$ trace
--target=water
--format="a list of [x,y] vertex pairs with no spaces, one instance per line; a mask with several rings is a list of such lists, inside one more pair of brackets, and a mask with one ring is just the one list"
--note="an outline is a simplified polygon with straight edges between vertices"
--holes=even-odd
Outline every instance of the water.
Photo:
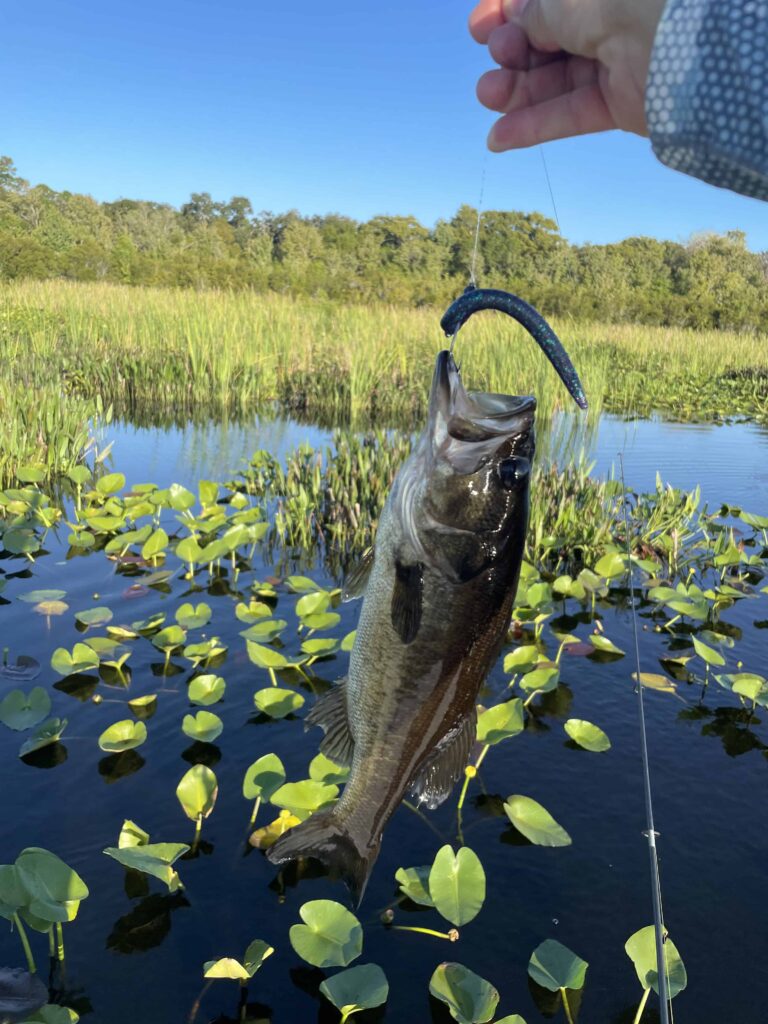
[[[703,500],[715,509],[723,500],[756,512],[768,510],[768,429],[748,423],[726,425],[671,423],[657,419],[630,421],[614,416],[603,416],[593,437],[577,432],[566,448],[565,459],[584,449],[587,458],[595,463],[595,476],[619,476],[618,453],[623,452],[628,486],[641,491],[654,491],[657,472],[664,482],[689,491],[700,485]],[[269,420],[254,420],[253,424],[194,424],[161,432],[125,424],[114,424],[107,430],[106,441],[113,441],[114,462],[132,483],[147,480],[173,480],[193,487],[200,478],[216,477],[236,469],[243,458],[248,458],[256,449],[264,448],[281,458],[302,442],[317,447],[332,443],[333,431],[278,418]],[[568,433],[558,424],[558,436]],[[541,449],[538,457],[545,458],[547,453]]]
[[[344,889],[324,877],[282,876],[245,843],[250,807],[240,794],[244,769],[263,752],[278,753],[291,780],[305,777],[321,733],[303,734],[299,721],[270,722],[255,714],[251,695],[269,679],[248,662],[231,596],[217,591],[192,593],[184,582],[131,595],[130,584],[101,553],[68,559],[64,545],[52,536],[33,567],[17,559],[0,562],[8,575],[0,615],[0,635],[12,654],[31,653],[44,668],[36,682],[50,690],[54,714],[70,719],[61,747],[29,764],[16,756],[24,735],[0,728],[4,807],[0,822],[0,860],[10,860],[28,844],[50,847],[77,869],[91,889],[75,923],[65,928],[68,959],[64,998],[94,1024],[184,1021],[202,989],[202,962],[221,956],[240,956],[252,938],[264,938],[278,949],[250,984],[251,1018],[282,1024],[339,1019],[316,991],[320,973],[303,965],[287,941],[302,902],[317,898],[346,899]],[[394,900],[396,868],[430,863],[442,842],[456,843],[456,795],[424,821],[403,806],[391,821],[359,916],[366,930],[362,961],[381,964],[391,984],[388,1005],[357,1020],[446,1023],[450,1018],[426,994],[430,974],[442,959],[457,960],[493,982],[502,993],[498,1016],[520,1012],[529,1024],[551,1016],[528,984],[526,968],[531,952],[544,938],[556,938],[590,962],[579,1020],[631,1024],[641,990],[622,945],[632,932],[652,921],[636,713],[628,660],[566,657],[559,691],[535,702],[536,711],[525,733],[492,749],[464,809],[464,841],[479,854],[488,876],[488,900],[456,945],[382,928],[377,915]],[[764,799],[768,731],[763,710],[748,727],[734,696],[713,684],[701,706],[697,689],[681,685],[678,696],[648,691],[646,702],[667,924],[688,968],[689,986],[676,1002],[676,1019],[703,1024],[761,1024],[768,1004],[768,933],[764,926],[768,848]],[[159,693],[146,745],[118,758],[102,754],[95,741],[106,726],[128,716],[124,690],[86,679],[61,682],[48,666],[54,649],[82,640],[71,614],[94,605],[110,606],[116,623],[128,623],[162,610],[169,618],[183,600],[208,601],[215,615],[205,634],[220,636],[230,650],[219,672],[227,681],[226,700],[213,708],[225,724],[217,744],[201,749],[181,733],[190,670],[165,678],[157,673],[163,657],[144,638],[132,644],[130,697]],[[593,455],[602,471],[624,446],[630,484],[651,489],[656,472],[679,487],[701,484],[707,501],[738,503],[764,515],[768,510],[766,433],[750,427],[688,428],[647,422],[632,429],[611,419],[603,422]],[[190,428],[161,435],[126,427],[114,428],[116,466],[134,483],[145,480],[194,486],[200,477],[220,479],[257,446],[284,452],[305,439],[317,445],[329,436],[312,428],[271,421],[248,428]],[[115,844],[124,817],[136,820],[157,841],[191,841],[193,826],[182,813],[173,791],[190,763],[201,758],[215,770],[221,790],[197,857],[176,864],[187,888],[171,897],[156,880],[138,881],[100,851]],[[538,799],[571,834],[574,845],[561,850],[531,846],[506,822],[501,800],[517,792]],[[741,634],[737,656],[752,670],[768,674],[765,646],[768,598],[740,602],[722,615]],[[604,755],[571,749],[561,725],[569,716],[591,720],[606,730],[614,746]],[[71,611],[48,627],[17,595],[41,586],[65,588]],[[218,980],[204,997],[197,1021],[237,1019],[237,985]],[[656,672],[666,647],[644,609],[641,619],[642,670]],[[601,610],[606,635],[629,651],[631,622],[625,609]],[[281,588],[276,615],[288,620],[288,653],[299,650],[293,597]],[[590,618],[572,601],[558,628],[587,636]],[[398,909],[398,922],[445,928],[435,910]],[[501,699],[507,680],[498,664],[480,698],[487,705]],[[0,929],[0,963],[22,963],[16,936]],[[346,673],[346,654],[316,665],[317,675],[328,683]],[[360,603],[340,605],[339,637],[355,627]],[[31,936],[42,962],[48,940]],[[12,685],[0,678],[0,695]],[[296,688],[295,675],[280,681]],[[272,820],[263,809],[258,824]]]

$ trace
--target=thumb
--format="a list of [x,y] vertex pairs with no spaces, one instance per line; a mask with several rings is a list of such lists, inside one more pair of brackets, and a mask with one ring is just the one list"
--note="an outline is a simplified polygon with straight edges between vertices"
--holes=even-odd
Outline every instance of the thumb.
[[531,46],[542,51],[558,51],[562,45],[558,40],[555,33],[555,26],[566,12],[557,10],[562,4],[545,0],[504,0],[504,9],[507,20],[520,26],[526,34]]

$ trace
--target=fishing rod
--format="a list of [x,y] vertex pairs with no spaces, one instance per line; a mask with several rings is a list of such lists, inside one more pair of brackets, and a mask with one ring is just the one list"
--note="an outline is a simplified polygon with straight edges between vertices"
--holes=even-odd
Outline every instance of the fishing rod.
[[668,991],[666,958],[664,947],[667,935],[663,920],[661,888],[656,840],[659,835],[655,827],[648,747],[640,659],[639,638],[636,613],[627,494],[625,479],[623,453],[619,452],[623,498],[623,509],[629,577],[630,599],[636,671],[635,675],[638,715],[640,726],[643,783],[647,830],[643,833],[647,840],[651,875],[651,890],[653,907],[658,989],[662,1024],[670,1024],[670,1003]]

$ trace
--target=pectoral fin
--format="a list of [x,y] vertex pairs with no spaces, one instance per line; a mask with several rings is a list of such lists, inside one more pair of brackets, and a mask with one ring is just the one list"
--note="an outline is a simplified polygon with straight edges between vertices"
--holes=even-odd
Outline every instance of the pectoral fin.
[[391,603],[391,621],[403,644],[410,644],[416,638],[420,626],[422,613],[423,567],[420,563],[405,565],[396,560],[395,565],[395,581]]
[[364,553],[359,563],[353,567],[345,577],[342,589],[342,601],[346,602],[362,596],[366,588],[374,564],[374,548],[370,547]]
[[317,700],[305,720],[305,728],[312,725],[320,726],[326,734],[320,745],[320,751],[337,764],[345,767],[351,765],[354,748],[354,741],[349,724],[346,700],[346,679],[342,681]]
[[460,724],[444,736],[436,748],[419,769],[410,786],[411,794],[430,809],[438,807],[447,797],[462,774],[467,763],[472,745],[475,739],[477,723],[476,713],[474,709]]

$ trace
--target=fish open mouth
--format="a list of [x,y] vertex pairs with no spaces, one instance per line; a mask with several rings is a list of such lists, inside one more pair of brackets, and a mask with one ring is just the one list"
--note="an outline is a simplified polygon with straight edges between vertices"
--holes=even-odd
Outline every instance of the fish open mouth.
[[447,459],[456,472],[472,473],[510,439],[519,438],[522,443],[533,427],[536,404],[534,396],[517,396],[480,392],[467,392],[463,385],[458,367],[451,353],[446,350],[438,354],[430,397],[430,429],[434,452]]

